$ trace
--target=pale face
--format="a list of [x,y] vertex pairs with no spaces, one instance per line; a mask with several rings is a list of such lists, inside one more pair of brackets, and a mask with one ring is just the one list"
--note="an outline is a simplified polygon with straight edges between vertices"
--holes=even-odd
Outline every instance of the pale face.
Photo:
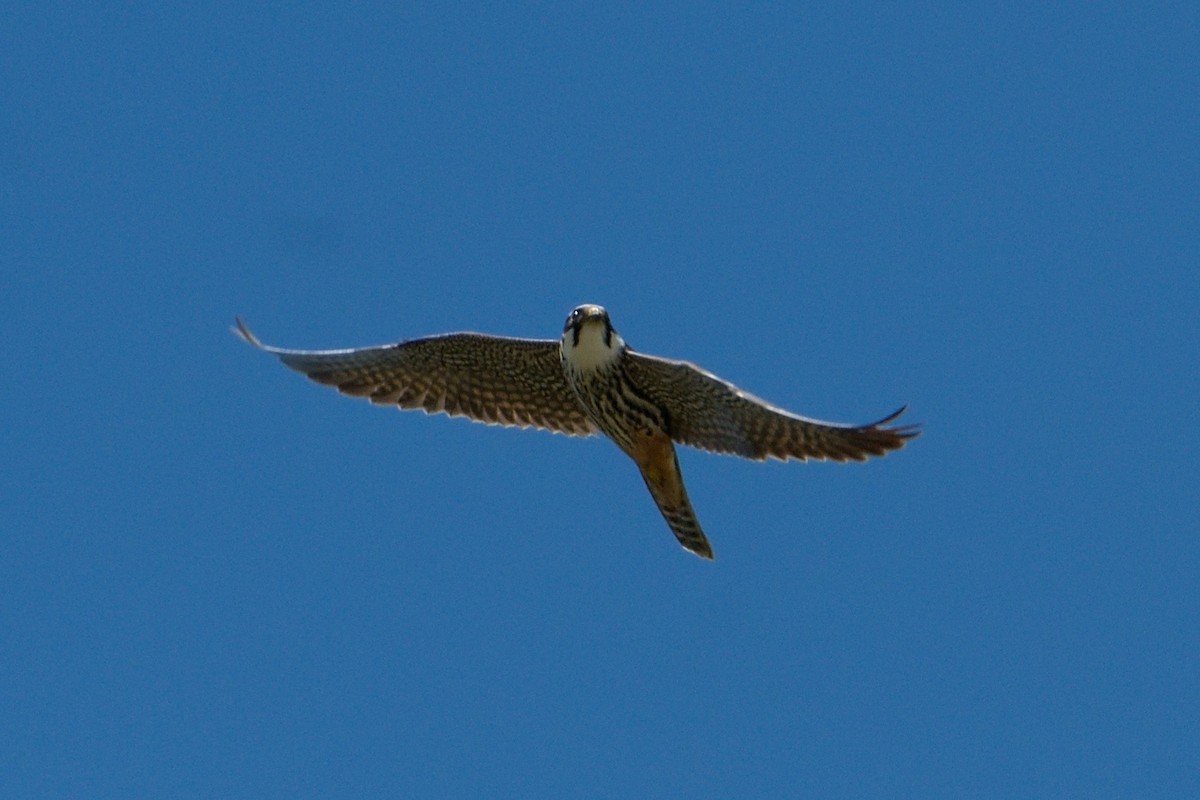
[[564,357],[579,370],[589,370],[608,365],[617,358],[624,346],[624,342],[612,327],[607,313],[603,307],[595,305],[581,305],[573,310],[565,322],[561,345]]

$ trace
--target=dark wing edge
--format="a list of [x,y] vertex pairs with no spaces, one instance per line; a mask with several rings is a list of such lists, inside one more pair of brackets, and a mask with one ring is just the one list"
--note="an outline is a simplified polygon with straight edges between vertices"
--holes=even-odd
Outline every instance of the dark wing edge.
[[561,371],[557,341],[507,338],[474,333],[452,333],[375,347],[313,351],[278,348],[262,343],[237,316],[232,333],[249,344],[280,359],[282,363],[322,385],[332,386],[345,395],[364,398],[376,404],[463,417],[487,424],[525,428],[533,427],[573,436],[588,436],[596,433]]
[[879,420],[863,425],[832,423],[800,416],[774,406],[703,369],[691,363],[630,352],[631,370],[639,384],[667,411],[671,437],[678,443],[708,451],[735,455],[750,459],[861,461],[899,449],[909,440],[920,434],[920,424],[888,425],[906,411],[906,405]]

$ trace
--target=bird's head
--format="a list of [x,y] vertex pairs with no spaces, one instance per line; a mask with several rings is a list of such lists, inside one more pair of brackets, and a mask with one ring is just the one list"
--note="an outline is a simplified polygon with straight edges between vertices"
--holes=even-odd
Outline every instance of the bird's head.
[[562,352],[565,358],[583,368],[600,366],[614,360],[625,347],[625,343],[613,328],[607,312],[602,306],[587,304],[576,307],[568,316],[564,325],[561,343]]

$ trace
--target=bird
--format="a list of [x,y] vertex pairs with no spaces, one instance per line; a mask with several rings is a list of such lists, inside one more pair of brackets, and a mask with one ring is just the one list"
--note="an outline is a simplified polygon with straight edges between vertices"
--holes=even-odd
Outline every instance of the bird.
[[380,346],[334,350],[293,350],[263,344],[237,316],[233,333],[314,381],[375,404],[463,417],[486,424],[543,429],[570,436],[604,435],[633,460],[666,523],[684,549],[704,559],[713,560],[713,550],[696,517],[682,477],[674,444],[750,459],[860,461],[899,449],[920,433],[920,424],[892,425],[907,405],[870,424],[854,425],[826,422],[797,415],[772,405],[692,363],[640,353],[628,346],[613,326],[604,307],[587,303],[571,310],[559,339],[526,339],[467,332],[441,334]]

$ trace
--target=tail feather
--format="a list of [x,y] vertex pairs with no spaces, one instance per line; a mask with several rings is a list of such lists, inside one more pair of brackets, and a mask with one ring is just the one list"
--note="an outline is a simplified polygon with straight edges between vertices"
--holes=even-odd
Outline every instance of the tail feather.
[[647,487],[672,532],[684,548],[700,557],[711,560],[714,556],[710,545],[696,517],[686,492],[674,448],[669,448],[669,464],[659,463],[638,464]]

